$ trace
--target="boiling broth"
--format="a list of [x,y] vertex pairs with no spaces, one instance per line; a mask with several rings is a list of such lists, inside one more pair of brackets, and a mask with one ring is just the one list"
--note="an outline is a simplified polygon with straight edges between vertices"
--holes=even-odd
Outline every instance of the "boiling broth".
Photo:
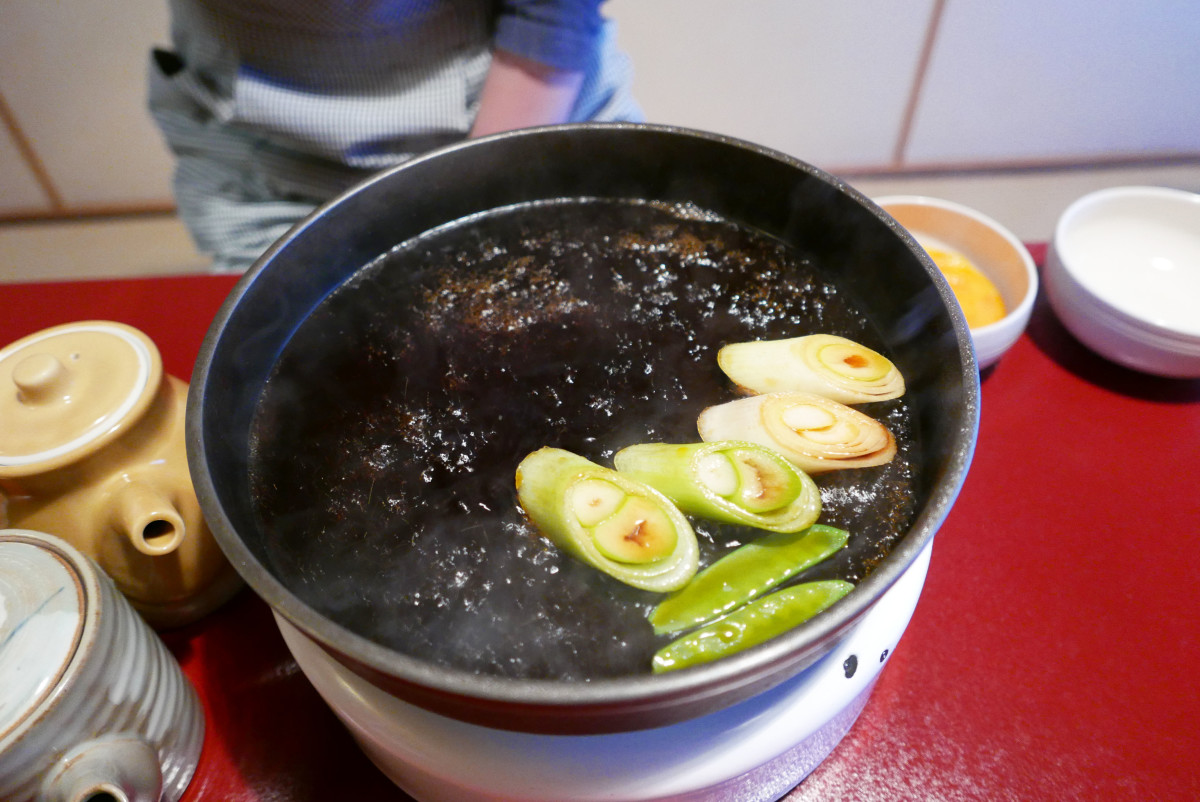
[[[606,466],[618,449],[637,442],[695,442],[698,412],[736,396],[716,363],[716,351],[727,342],[831,332],[884,351],[878,333],[830,278],[834,269],[771,237],[686,206],[571,199],[502,209],[431,231],[367,265],[321,303],[294,333],[265,385],[252,432],[251,485],[271,571],[319,613],[384,646],[441,665],[500,676],[578,680],[647,673],[653,652],[668,640],[653,634],[645,615],[661,596],[631,588],[569,558],[537,533],[517,507],[513,472],[524,455],[545,445],[568,449]],[[888,466],[819,475],[825,523],[850,530],[850,547],[795,579],[863,578],[908,528],[914,513],[915,434],[904,398],[861,407],[893,430],[899,454]],[[694,519],[703,566],[759,534],[754,530]]]

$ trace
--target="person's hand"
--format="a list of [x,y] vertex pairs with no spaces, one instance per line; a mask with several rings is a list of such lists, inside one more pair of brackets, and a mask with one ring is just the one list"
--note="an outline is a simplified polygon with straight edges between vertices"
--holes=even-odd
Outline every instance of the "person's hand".
[[479,108],[470,133],[473,137],[519,128],[567,122],[585,77],[582,72],[559,70],[499,49],[495,53],[481,93]]

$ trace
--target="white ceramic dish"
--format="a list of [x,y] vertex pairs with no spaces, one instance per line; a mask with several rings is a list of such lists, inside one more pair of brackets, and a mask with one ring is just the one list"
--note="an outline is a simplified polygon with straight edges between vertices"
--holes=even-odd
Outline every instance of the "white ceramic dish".
[[1130,368],[1167,377],[1200,378],[1200,194],[1165,188],[1133,186],[1100,190],[1074,201],[1060,217],[1046,261],[1047,296],[1063,323],[1080,341],[1106,358]]
[[1024,330],[1031,315],[1039,284],[1037,271],[1031,255],[1017,237],[993,219],[973,209],[954,202],[923,196],[888,196],[875,199],[875,203],[894,217],[923,247],[955,251],[965,256],[996,285],[1004,301],[1007,313],[1003,319],[989,325],[970,329],[980,369],[991,366],[1014,344]]
[[864,707],[878,677],[909,623],[925,580],[932,547],[930,543],[843,642],[818,663],[767,692],[717,712],[664,727],[600,735],[549,735],[497,730],[437,715],[390,695],[345,668],[277,613],[276,622],[300,667],[378,768],[419,802],[725,802],[770,802],[784,796],[822,761],[844,737]]

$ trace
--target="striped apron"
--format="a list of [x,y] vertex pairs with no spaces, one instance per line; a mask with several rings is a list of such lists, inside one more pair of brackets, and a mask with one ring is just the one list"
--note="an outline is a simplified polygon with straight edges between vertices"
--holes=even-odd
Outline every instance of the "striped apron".
[[[171,0],[173,50],[152,52],[149,81],[149,107],[176,159],[173,189],[179,212],[200,250],[212,255],[214,272],[242,272],[278,238],[321,203],[373,173],[428,150],[463,139],[471,127],[492,54],[496,2],[488,0]],[[605,22],[584,64],[585,80],[570,120],[639,121],[643,117],[630,91],[632,73],[628,58],[617,49],[611,23]]]

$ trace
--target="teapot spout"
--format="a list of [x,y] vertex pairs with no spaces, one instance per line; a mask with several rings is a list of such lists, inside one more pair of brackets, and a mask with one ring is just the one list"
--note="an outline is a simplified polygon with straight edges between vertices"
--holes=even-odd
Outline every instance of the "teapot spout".
[[150,556],[168,555],[180,546],[186,533],[186,527],[182,516],[171,501],[153,487],[143,482],[134,481],[128,483],[118,491],[113,500],[114,522],[118,531],[125,535],[137,551]]
[[80,800],[109,799],[119,802],[160,802],[163,786],[162,770],[156,749],[139,738],[127,736],[107,736],[84,744],[67,753],[48,777],[43,798],[51,802],[76,802]]

